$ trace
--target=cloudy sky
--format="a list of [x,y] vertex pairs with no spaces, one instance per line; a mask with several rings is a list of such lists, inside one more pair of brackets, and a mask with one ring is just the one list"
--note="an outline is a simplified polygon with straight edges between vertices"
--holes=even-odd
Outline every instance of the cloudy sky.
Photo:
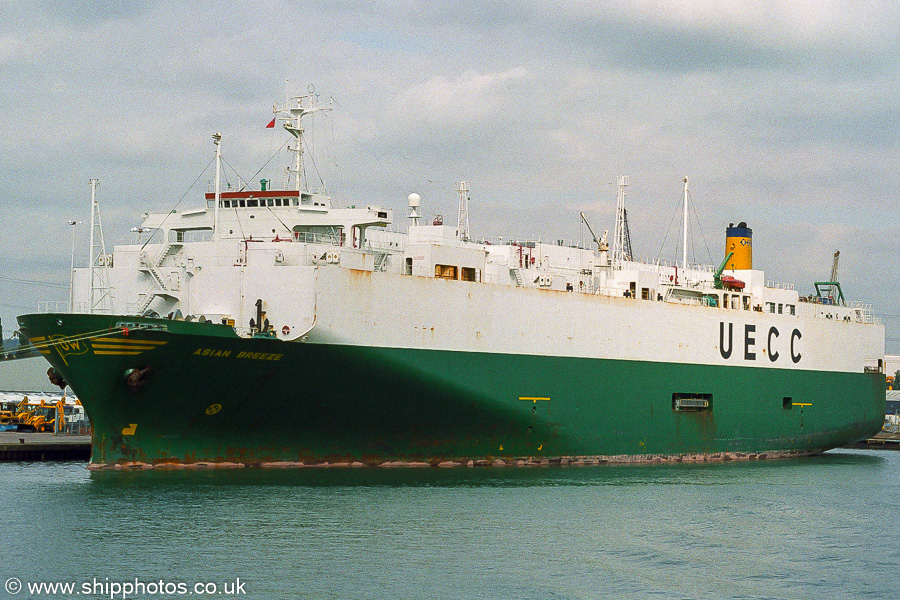
[[[404,214],[407,193],[421,193],[425,215],[456,215],[455,181],[470,182],[470,218],[475,236],[517,235],[582,240],[578,212],[584,210],[599,229],[613,228],[616,175],[630,175],[627,202],[635,252],[648,258],[675,258],[673,219],[679,209],[684,174],[690,177],[694,260],[717,264],[722,258],[725,225],[746,220],[754,230],[754,266],[766,270],[767,279],[795,283],[803,293],[830,274],[833,251],[841,249],[840,278],[849,297],[871,303],[888,328],[887,351],[900,353],[900,222],[900,6],[895,2],[741,0],[643,1],[329,2],[11,1],[0,7],[0,207],[0,313],[6,338],[13,328],[15,314],[35,310],[40,301],[66,299],[73,220],[89,221],[89,178],[98,178],[106,242],[123,242],[144,211],[198,206],[212,179],[212,132],[221,131],[229,181],[266,178],[283,183],[284,157],[271,158],[285,141],[283,131],[265,129],[275,103],[314,87],[322,102],[333,98],[333,110],[310,127],[318,172],[339,204],[381,204]],[[87,263],[87,225],[75,226],[78,263]]]

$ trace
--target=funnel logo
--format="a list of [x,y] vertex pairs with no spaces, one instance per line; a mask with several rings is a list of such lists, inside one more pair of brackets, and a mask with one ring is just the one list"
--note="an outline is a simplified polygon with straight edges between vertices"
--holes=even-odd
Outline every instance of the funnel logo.
[[61,358],[66,365],[68,365],[66,358],[68,356],[85,354],[88,350],[88,345],[82,341],[72,340],[67,340],[66,336],[56,335],[54,336],[49,336],[49,339],[54,342],[54,345]]

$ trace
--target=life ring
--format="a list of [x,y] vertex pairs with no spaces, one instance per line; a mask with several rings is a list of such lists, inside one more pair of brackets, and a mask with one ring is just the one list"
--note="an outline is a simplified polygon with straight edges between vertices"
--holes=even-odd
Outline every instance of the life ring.
[[282,334],[285,336],[289,335],[290,331],[290,327],[288,325],[284,325],[282,329]]

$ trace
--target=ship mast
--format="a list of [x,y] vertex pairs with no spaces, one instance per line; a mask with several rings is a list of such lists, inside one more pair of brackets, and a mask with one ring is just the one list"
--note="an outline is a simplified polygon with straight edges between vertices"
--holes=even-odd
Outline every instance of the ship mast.
[[73,220],[69,220],[68,223],[72,228],[71,264],[70,269],[69,296],[69,312],[74,314],[74,297],[75,257],[75,230],[76,226],[84,222]]
[[296,138],[296,146],[288,149],[294,153],[293,166],[288,168],[289,177],[294,176],[294,189],[298,191],[309,191],[303,168],[303,134],[302,119],[316,113],[333,110],[331,106],[316,106],[317,98],[314,94],[315,89],[311,84],[308,89],[309,94],[293,98],[297,105],[295,108],[279,110],[276,105],[275,111],[276,115],[284,119],[283,128]]
[[625,209],[625,204],[626,188],[629,184],[629,176],[617,176],[617,196],[616,219],[614,230],[613,243],[613,267],[621,270],[623,261],[631,260],[630,251],[630,242],[626,243],[628,238],[627,233],[627,225]]
[[688,267],[687,258],[687,247],[688,225],[688,177],[684,176],[683,180],[684,184],[683,216],[683,231],[682,264],[682,268],[686,271]]
[[216,154],[215,194],[214,225],[214,233],[217,233],[218,229],[219,214],[220,196],[221,159],[221,134],[217,132],[212,137],[215,146]]
[[458,223],[458,239],[462,241],[468,241],[469,237],[468,196],[469,189],[466,181],[459,182],[456,190],[459,194]]
[[91,191],[91,219],[89,265],[91,270],[90,290],[88,312],[111,312],[111,290],[108,277],[108,263],[110,259],[106,252],[99,207],[96,191],[100,181],[96,179],[90,179]]
[[221,185],[220,181],[221,175],[221,134],[217,132],[212,136],[216,150],[215,194],[214,223],[213,231],[214,249],[215,255],[218,260],[219,252],[219,237],[218,230],[221,189]]

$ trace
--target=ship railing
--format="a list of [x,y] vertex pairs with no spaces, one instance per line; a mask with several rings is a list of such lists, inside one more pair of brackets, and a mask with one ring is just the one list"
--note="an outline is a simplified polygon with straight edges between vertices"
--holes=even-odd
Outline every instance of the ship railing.
[[159,228],[133,228],[130,233],[120,235],[114,241],[115,246],[123,246],[136,245],[145,246],[151,243],[161,243],[161,239],[163,230]]
[[697,296],[692,294],[679,294],[677,289],[670,289],[665,292],[664,301],[668,303],[674,303],[692,306],[702,306],[706,307],[710,306],[708,299],[701,296]]
[[874,315],[873,306],[870,304],[863,303],[859,301],[853,301],[848,305],[856,315],[858,322],[871,324],[876,322]]
[[[626,261],[625,264],[633,263],[647,265],[655,268],[678,269],[679,275],[685,270],[680,260],[674,260],[659,258],[655,258],[635,256],[631,261]],[[687,271],[690,272],[692,271],[706,273],[711,273],[715,271],[715,266],[707,263],[688,263]]]
[[38,313],[83,313],[88,312],[88,302],[76,302],[70,305],[69,301],[38,301]]
[[841,322],[847,321],[868,324],[873,324],[879,321],[875,318],[872,305],[856,301],[850,302],[846,307],[834,304],[818,303],[802,299],[796,306],[797,315],[804,318],[826,319]]
[[378,253],[383,253],[402,252],[404,249],[403,244],[397,241],[385,240],[372,241],[367,239],[362,250]]
[[556,246],[588,250],[592,249],[592,244],[586,242],[566,239],[551,239],[545,240],[540,236],[481,236],[474,238],[470,238],[469,242],[480,244],[506,246],[511,245],[529,248],[533,248],[540,244],[552,245]]
[[779,289],[793,291],[795,288],[794,284],[776,281],[767,281],[764,287],[775,289]]
[[335,246],[341,246],[341,239],[336,235],[319,233],[305,232],[293,232],[293,241],[301,243]]

